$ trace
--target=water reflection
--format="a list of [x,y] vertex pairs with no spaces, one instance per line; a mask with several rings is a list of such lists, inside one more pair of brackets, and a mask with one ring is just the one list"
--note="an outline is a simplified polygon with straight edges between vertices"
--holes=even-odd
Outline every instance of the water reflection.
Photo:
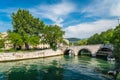
[[10,62],[4,63],[0,63],[0,80],[106,80],[107,76],[105,75],[108,69],[112,69],[114,64],[112,64],[106,61],[94,58],[86,57],[85,56],[79,57],[60,56],[57,56],[55,57],[45,58],[29,60],[22,61]]
[[[29,79],[29,80],[38,80],[36,76],[40,75],[38,74],[38,72],[37,72],[37,68],[34,67],[37,67],[34,65],[34,66],[31,66],[28,68],[24,66],[18,67],[16,68],[16,67],[11,68],[10,71],[7,73],[6,77],[7,77],[7,80],[26,80],[26,79]],[[35,68],[35,69],[34,69]]]
[[21,66],[16,68],[16,67],[11,68],[9,72],[7,74],[7,80],[63,80],[62,77],[63,79],[62,75],[63,77],[63,68],[57,67],[58,63],[55,61],[54,60],[50,66],[41,66],[41,68],[37,68],[39,67],[36,65],[25,66]]

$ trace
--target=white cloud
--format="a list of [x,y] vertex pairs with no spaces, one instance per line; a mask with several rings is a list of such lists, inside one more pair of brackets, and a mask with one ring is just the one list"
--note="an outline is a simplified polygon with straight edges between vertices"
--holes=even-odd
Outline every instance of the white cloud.
[[120,0],[94,0],[91,4],[84,8],[83,9],[81,12],[83,13],[87,13],[86,17],[98,16],[103,17],[119,16],[120,16],[120,9],[119,11],[120,7]]
[[[91,4],[86,6],[86,7],[83,8],[84,7],[76,7],[78,6],[77,2],[76,5],[70,2],[67,1],[69,0],[64,1],[64,0],[60,3],[56,4],[49,5],[51,4],[43,4],[36,6],[31,7],[33,8],[27,8],[33,15],[37,17],[41,18],[45,19],[44,18],[52,20],[54,23],[55,24],[59,25],[60,26],[65,26],[62,23],[64,22],[65,25],[66,21],[64,21],[67,15],[68,16],[70,13],[74,12],[80,12],[78,13],[80,14],[85,13],[86,17],[91,17],[95,18],[95,16],[100,16],[101,18],[101,16],[105,19],[104,17],[108,17],[107,18],[116,16],[119,17],[120,17],[120,0],[93,0]],[[101,33],[99,32],[104,31],[110,28],[114,28],[117,24],[117,19],[115,20],[99,20],[94,22],[77,24],[72,26],[69,26],[63,30],[67,31],[66,32],[65,38],[66,37],[73,37],[86,38],[90,36],[95,33]],[[10,8],[6,9],[0,9],[0,13],[1,12],[8,14],[6,15],[10,17],[11,13],[17,11],[18,8]],[[1,21],[0,23],[0,27],[1,31],[4,31],[6,27],[7,30],[8,29],[10,28],[11,30],[10,23],[4,22]],[[72,21],[68,21],[68,23],[72,23]],[[79,20],[75,20],[73,21],[78,21],[79,23]],[[82,9],[82,11],[78,11]],[[73,17],[75,16],[70,15]],[[70,18],[68,17],[67,17],[68,19]]]
[[74,12],[75,8],[75,5],[69,2],[63,1],[62,3],[51,5],[46,4],[48,5],[40,5],[30,9],[29,8],[30,12],[31,12],[36,16],[38,17],[47,18],[53,21],[55,25],[56,24],[61,25],[62,27],[62,23],[64,20],[65,16],[66,16],[72,12]]
[[64,37],[74,37],[83,38],[87,38],[96,33],[101,33],[99,32],[106,31],[108,29],[113,28],[118,24],[117,21],[118,20],[98,20],[98,21],[87,23],[78,24],[73,26],[70,26],[64,29],[64,30],[66,33]]
[[[54,24],[58,25],[62,27],[63,26],[62,22],[64,21],[65,16],[66,16],[72,12],[74,11],[75,7],[75,5],[69,2],[65,1],[62,2],[58,4],[52,4],[54,5],[47,4],[35,6],[31,8],[25,8],[28,10],[35,16],[40,18],[44,18],[52,20],[54,23]],[[14,12],[15,12],[19,9],[17,7],[15,8],[10,7],[5,9],[0,9],[0,12],[5,14],[8,18],[11,18],[11,13]],[[8,24],[8,22],[0,21],[0,28],[1,30],[0,31],[3,32],[7,30],[8,29],[12,29],[10,21]]]
[[112,16],[116,16],[120,17],[120,0],[118,0],[111,6],[111,10],[110,11],[112,12],[110,12]]

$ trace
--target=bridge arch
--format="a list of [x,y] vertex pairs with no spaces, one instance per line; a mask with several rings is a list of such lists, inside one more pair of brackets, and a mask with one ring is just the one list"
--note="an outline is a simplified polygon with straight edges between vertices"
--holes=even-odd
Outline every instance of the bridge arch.
[[113,49],[108,47],[101,47],[96,54],[96,56],[105,56],[105,57],[109,55],[113,56],[112,52],[113,54]]
[[101,48],[97,51],[101,51],[112,52],[113,50],[109,48],[104,47],[102,48]]
[[64,55],[75,55],[75,54],[74,50],[70,49],[66,49],[64,52]]
[[78,55],[85,55],[92,56],[92,52],[87,48],[83,48],[78,51]]

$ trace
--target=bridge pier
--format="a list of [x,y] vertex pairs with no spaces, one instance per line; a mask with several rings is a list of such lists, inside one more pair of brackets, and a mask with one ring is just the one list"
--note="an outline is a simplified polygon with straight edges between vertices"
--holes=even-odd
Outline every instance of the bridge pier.
[[96,53],[91,53],[92,55],[92,57],[96,57]]
[[78,52],[74,51],[75,56],[78,56]]

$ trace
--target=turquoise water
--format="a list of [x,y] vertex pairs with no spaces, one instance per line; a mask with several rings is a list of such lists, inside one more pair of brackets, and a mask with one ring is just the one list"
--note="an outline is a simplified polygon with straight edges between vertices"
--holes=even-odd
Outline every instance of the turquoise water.
[[109,76],[106,75],[108,70],[114,69],[113,68],[114,62],[110,62],[100,59],[93,58],[85,56],[79,57],[60,56],[56,56],[56,57],[43,58],[30,60],[17,61],[13,62],[0,63],[0,80],[109,80]]

